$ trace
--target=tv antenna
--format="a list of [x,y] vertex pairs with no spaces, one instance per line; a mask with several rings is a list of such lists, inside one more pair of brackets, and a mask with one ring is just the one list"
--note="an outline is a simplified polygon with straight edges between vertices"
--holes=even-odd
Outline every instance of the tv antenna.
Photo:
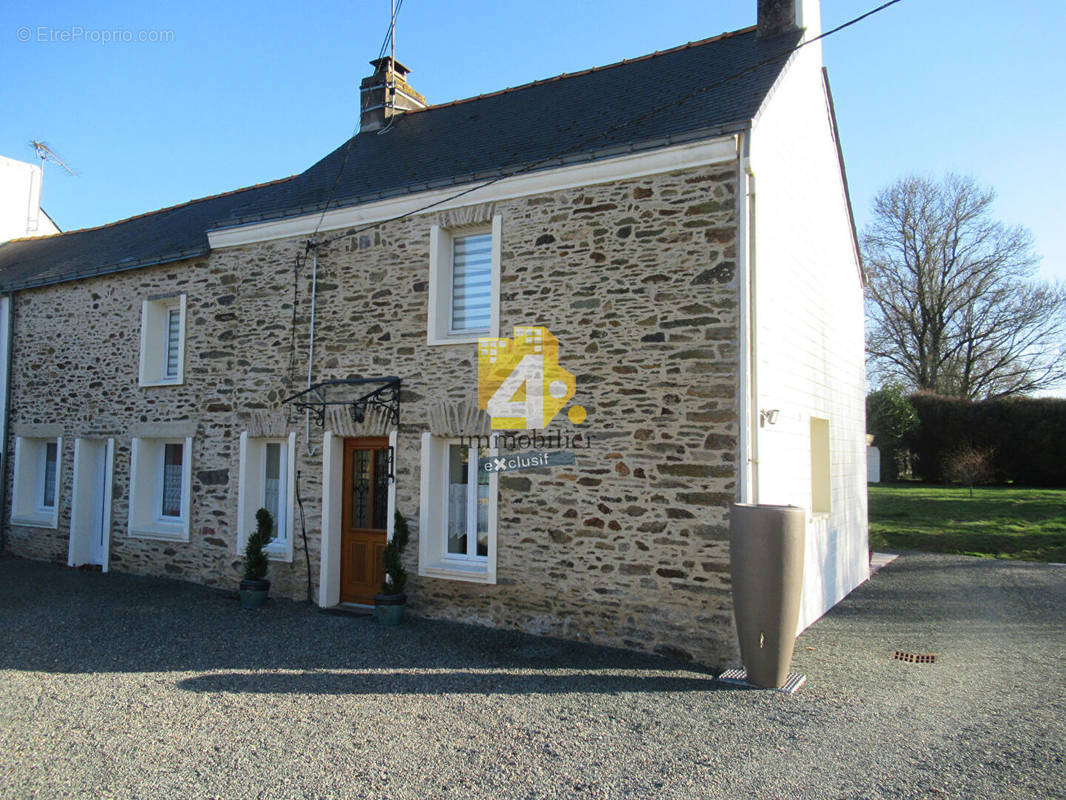
[[78,174],[66,164],[45,141],[32,140],[30,144],[35,150],[36,156],[40,159],[42,172],[44,167],[45,162],[49,161],[56,164],[69,174],[75,176]]

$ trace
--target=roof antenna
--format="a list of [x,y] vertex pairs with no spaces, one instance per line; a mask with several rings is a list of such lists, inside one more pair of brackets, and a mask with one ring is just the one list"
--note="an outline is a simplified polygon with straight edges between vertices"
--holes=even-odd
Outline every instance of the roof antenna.
[[396,4],[395,0],[391,0],[390,23],[390,31],[391,57],[393,68],[395,68],[395,35],[396,13]]
[[36,156],[40,159],[42,172],[46,161],[50,161],[56,164],[72,176],[77,176],[76,172],[64,163],[48,144],[42,141],[35,140],[31,140],[30,144],[35,150]]

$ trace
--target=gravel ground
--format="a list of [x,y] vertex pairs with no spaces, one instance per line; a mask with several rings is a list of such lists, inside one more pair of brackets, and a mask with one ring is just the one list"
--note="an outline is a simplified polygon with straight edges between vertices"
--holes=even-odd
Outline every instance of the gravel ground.
[[[242,611],[233,595],[177,582],[74,570],[7,557],[0,558],[0,797],[7,798],[653,798],[1066,798],[1066,567],[909,553],[886,567],[798,640],[794,667],[809,679],[797,695],[722,688],[705,672],[677,663],[620,651],[424,620],[385,630],[368,618],[322,614],[305,604],[278,601],[257,612]],[[936,664],[911,664],[891,659],[895,650],[938,653]]]

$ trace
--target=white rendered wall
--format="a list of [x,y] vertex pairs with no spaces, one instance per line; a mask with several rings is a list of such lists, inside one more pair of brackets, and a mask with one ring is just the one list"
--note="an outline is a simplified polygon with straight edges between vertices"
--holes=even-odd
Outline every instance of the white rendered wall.
[[[816,43],[800,50],[771,94],[752,130],[751,165],[754,172],[756,411],[778,409],[776,423],[760,425],[757,430],[757,502],[800,505],[808,510],[804,588],[799,629],[804,629],[868,577],[863,306],[862,285],[821,68],[820,46]],[[830,420],[830,511],[826,514],[811,513],[811,417]]]
[[40,209],[42,171],[39,166],[0,156],[0,243],[11,239],[52,234],[58,232],[57,228]]

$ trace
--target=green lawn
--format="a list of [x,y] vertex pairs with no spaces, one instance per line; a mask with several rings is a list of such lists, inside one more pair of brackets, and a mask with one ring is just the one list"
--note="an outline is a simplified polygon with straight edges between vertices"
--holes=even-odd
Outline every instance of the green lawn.
[[980,556],[1058,562],[1066,562],[1066,490],[1014,488],[1010,487],[976,488],[972,499],[967,488],[910,484],[869,485],[869,515],[871,543],[875,550],[909,549]]

